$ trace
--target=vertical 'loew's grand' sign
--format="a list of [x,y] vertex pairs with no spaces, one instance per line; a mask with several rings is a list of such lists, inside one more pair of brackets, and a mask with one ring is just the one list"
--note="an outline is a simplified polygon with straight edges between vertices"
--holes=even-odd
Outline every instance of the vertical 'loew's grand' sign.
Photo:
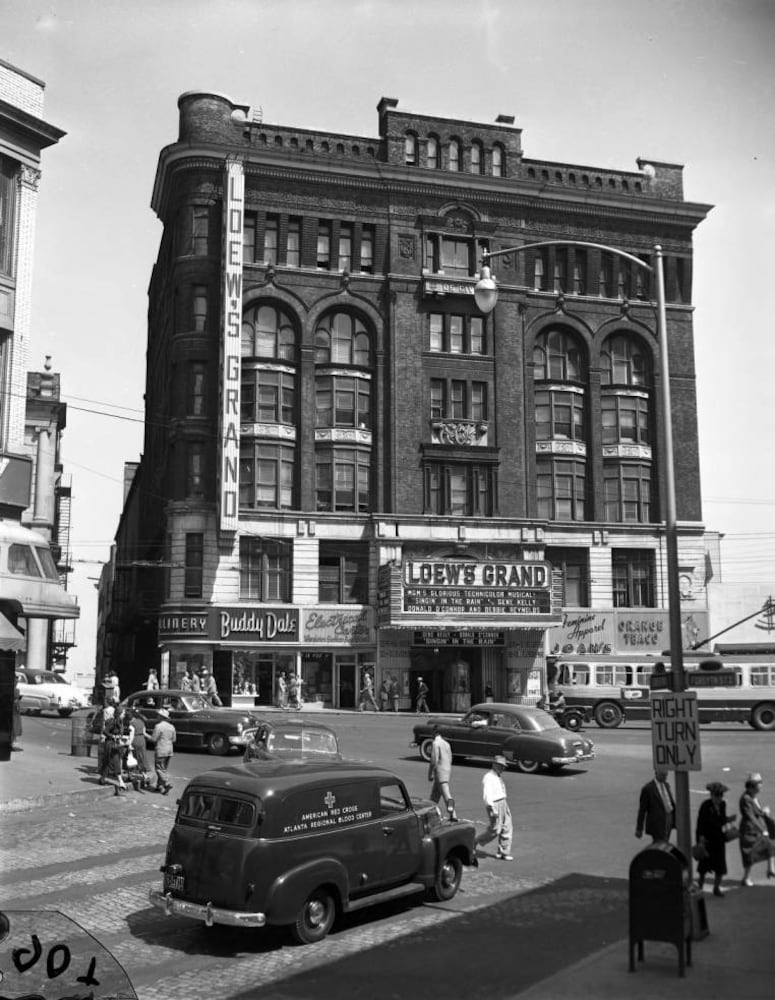
[[219,526],[222,531],[236,531],[238,526],[239,460],[242,299],[242,249],[244,214],[244,171],[242,161],[229,157],[226,162],[223,232],[224,236],[223,261],[224,274],[220,377],[220,403],[219,467],[218,474]]

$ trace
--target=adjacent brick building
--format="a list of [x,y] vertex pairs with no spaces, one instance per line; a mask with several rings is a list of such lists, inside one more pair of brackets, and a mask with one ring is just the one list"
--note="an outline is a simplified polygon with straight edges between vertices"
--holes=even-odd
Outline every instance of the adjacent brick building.
[[[145,449],[117,538],[118,642],[160,646],[163,674],[174,683],[189,666],[213,668],[223,694],[260,703],[272,700],[281,671],[302,676],[308,701],[354,706],[365,677],[398,684],[402,707],[409,707],[420,674],[430,684],[432,708],[458,709],[485,696],[535,699],[546,652],[562,633],[563,618],[606,613],[629,629],[628,616],[666,616],[667,592],[662,485],[660,363],[650,273],[603,248],[618,248],[650,264],[657,243],[665,253],[682,592],[688,615],[705,613],[704,561],[692,329],[692,233],[710,206],[684,201],[681,166],[639,159],[633,172],[525,157],[521,131],[507,115],[487,125],[408,113],[387,97],[379,101],[377,136],[353,136],[266,123],[250,107],[198,91],[181,96],[179,140],[161,151],[151,204],[165,227],[150,283]],[[473,300],[483,252],[535,243],[545,245],[493,259],[501,293],[495,311],[485,317]],[[122,669],[138,683],[148,670],[127,644]]]

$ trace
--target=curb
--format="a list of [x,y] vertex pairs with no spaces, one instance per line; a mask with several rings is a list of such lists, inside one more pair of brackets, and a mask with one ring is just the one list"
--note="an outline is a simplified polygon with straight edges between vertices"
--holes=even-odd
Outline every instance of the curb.
[[17,798],[0,802],[0,813],[20,812],[37,808],[44,805],[49,806],[66,805],[73,802],[85,801],[95,794],[108,795],[115,795],[114,787],[93,786],[95,787],[67,792],[55,792],[43,794],[28,798]]

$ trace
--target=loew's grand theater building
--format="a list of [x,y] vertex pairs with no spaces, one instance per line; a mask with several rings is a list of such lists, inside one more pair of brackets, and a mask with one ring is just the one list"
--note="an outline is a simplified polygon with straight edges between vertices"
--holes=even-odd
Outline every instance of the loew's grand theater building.
[[[409,113],[385,97],[378,104],[378,136],[345,135],[265,123],[251,108],[214,93],[190,92],[179,97],[179,139],[161,151],[151,204],[165,227],[150,286],[145,448],[117,534],[116,595],[136,606],[135,641],[144,628],[161,654],[162,677],[173,685],[187,667],[208,666],[231,702],[270,703],[280,672],[300,674],[308,703],[354,707],[365,673],[399,684],[402,708],[410,707],[419,675],[429,684],[432,709],[458,710],[492,692],[497,699],[535,700],[547,653],[572,620],[608,619],[632,638],[645,622],[667,617],[659,345],[649,273],[599,246],[616,247],[649,262],[657,242],[664,249],[683,614],[703,622],[705,595],[691,300],[693,231],[710,207],[684,201],[681,166],[639,159],[633,172],[524,157],[521,132],[507,115],[487,125]],[[593,245],[544,245],[493,260],[500,288],[498,304],[488,317],[478,311],[473,294],[483,252],[560,239]],[[112,659],[127,686],[143,680],[149,664],[136,655],[121,662],[121,626]]]

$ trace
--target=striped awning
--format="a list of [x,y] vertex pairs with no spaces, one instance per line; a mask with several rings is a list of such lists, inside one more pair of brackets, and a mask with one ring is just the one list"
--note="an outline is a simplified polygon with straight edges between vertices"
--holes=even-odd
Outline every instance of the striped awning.
[[26,647],[26,643],[24,635],[18,631],[4,615],[0,612],[0,650],[11,651],[23,651]]

